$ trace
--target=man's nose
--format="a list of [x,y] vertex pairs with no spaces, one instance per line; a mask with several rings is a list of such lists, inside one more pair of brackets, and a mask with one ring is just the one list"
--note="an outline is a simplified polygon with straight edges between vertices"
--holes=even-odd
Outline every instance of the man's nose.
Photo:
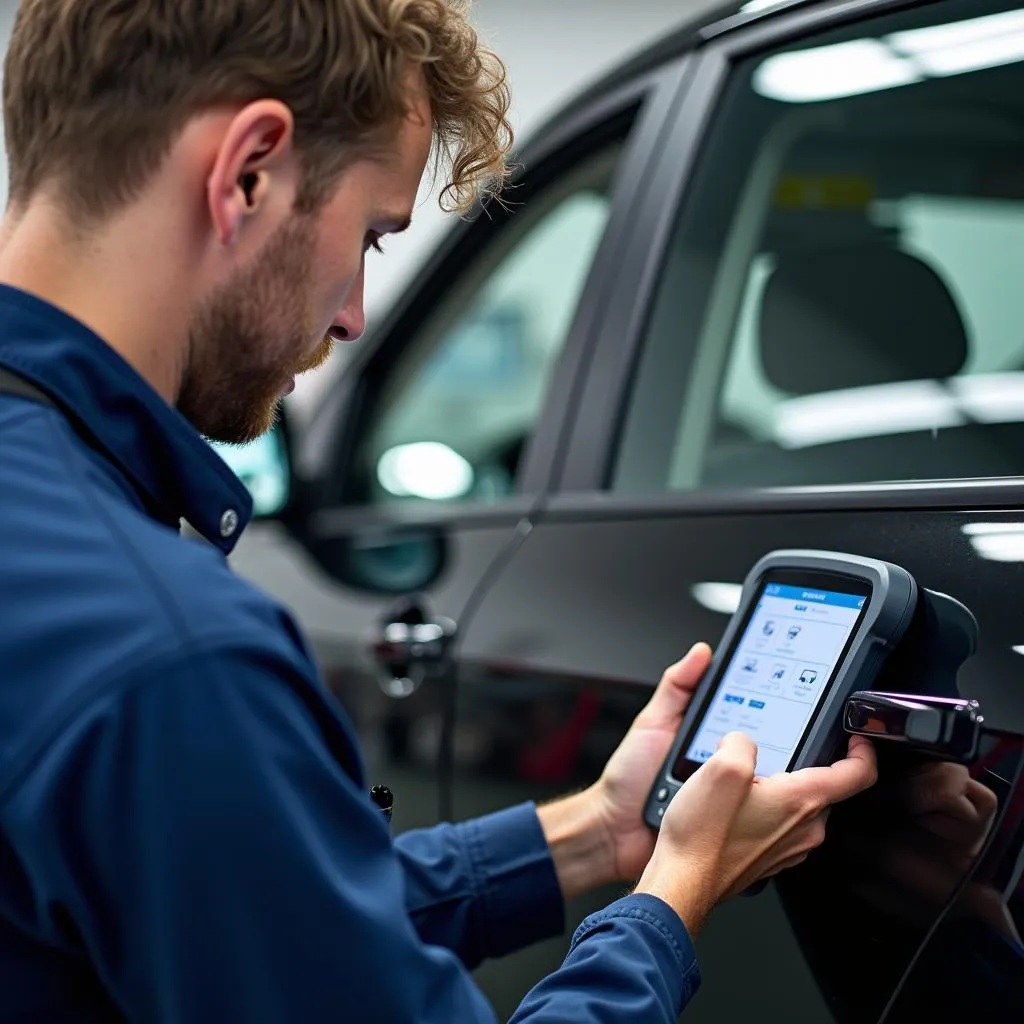
[[361,337],[365,330],[365,316],[363,304],[364,298],[364,279],[365,269],[361,268],[358,276],[351,286],[345,304],[339,312],[334,323],[332,334],[337,338],[348,341],[354,341]]

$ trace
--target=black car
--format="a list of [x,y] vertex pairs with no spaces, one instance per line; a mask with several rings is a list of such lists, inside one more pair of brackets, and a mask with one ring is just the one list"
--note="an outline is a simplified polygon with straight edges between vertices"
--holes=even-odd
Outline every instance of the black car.
[[[878,790],[834,812],[824,848],[762,892],[720,908],[698,943],[705,982],[685,1018],[696,1023],[1024,1020],[1024,341],[1024,6],[1004,0],[812,0],[736,11],[683,28],[585,93],[534,137],[507,201],[456,227],[384,324],[361,347],[309,425],[271,438],[267,465],[250,470],[268,516],[237,550],[237,567],[292,606],[311,635],[328,681],[362,730],[373,778],[395,789],[397,828],[553,796],[593,780],[665,667],[697,640],[719,641],[748,569],[768,551],[795,547],[847,552],[901,564],[926,588],[960,601],[978,621],[977,649],[956,673],[905,658],[889,686],[905,691],[944,687],[979,702],[997,738],[969,768],[900,750],[902,775],[938,766],[935,816],[911,821],[886,794],[886,761]],[[562,958],[566,942],[551,942],[481,969],[478,978],[502,1014]],[[985,829],[967,838],[939,791],[961,771],[992,801]],[[610,890],[570,906],[570,923],[621,892]],[[274,469],[288,453],[288,485],[275,494]]]

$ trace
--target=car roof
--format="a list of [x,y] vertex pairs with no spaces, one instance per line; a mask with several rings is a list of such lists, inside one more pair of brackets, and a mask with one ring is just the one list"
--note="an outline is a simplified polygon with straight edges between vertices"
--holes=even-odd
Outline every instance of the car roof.
[[816,2],[812,0],[764,0],[764,6],[756,6],[749,2],[741,3],[732,0],[718,3],[681,22],[666,35],[626,60],[587,87],[537,130],[530,133],[531,137],[542,137],[555,127],[591,105],[602,97],[647,74],[712,38],[739,27],[770,18],[786,10]]

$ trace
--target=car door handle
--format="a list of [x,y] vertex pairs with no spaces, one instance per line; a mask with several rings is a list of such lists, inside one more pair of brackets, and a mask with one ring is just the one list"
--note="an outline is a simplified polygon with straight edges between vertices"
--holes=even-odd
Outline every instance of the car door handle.
[[431,614],[419,599],[408,599],[393,607],[384,617],[373,647],[375,659],[381,672],[379,682],[384,693],[395,699],[404,699],[415,693],[426,680],[443,676],[449,670],[454,642],[457,635],[457,625],[453,620]]
[[900,743],[935,757],[964,764],[974,763],[980,755],[983,736],[1005,736],[1001,731],[987,728],[979,702],[975,700],[936,697],[925,695],[868,691],[859,691],[849,697],[844,709],[844,728],[847,733],[867,736],[873,739]]

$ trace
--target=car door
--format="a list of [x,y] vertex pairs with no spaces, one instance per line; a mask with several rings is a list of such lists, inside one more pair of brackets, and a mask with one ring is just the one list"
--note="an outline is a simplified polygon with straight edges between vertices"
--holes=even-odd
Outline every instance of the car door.
[[[949,607],[970,609],[979,627],[977,650],[960,666],[922,651],[884,680],[890,689],[977,699],[994,733],[977,764],[957,765],[885,750],[879,787],[834,814],[823,850],[759,895],[722,906],[697,942],[705,980],[685,1019],[698,1022],[963,1020],[968,1008],[993,1009],[992,1019],[1016,1019],[1024,1012],[1021,886],[1024,633],[1024,16],[1019,3],[964,0],[914,3],[854,2],[801,5],[710,27],[621,256],[622,272],[597,313],[601,331],[565,450],[558,486],[518,553],[489,591],[463,641],[458,730],[470,737],[455,799],[458,815],[529,797],[541,799],[592,782],[665,667],[697,640],[718,641],[750,566],[769,550],[797,547],[844,551],[898,562]],[[565,944],[550,943],[487,976],[505,1012],[540,973],[555,968]],[[570,908],[570,924],[622,888],[594,894]]]
[[[553,470],[554,445],[592,339],[575,327],[615,269],[607,238],[627,210],[678,81],[677,68],[597,94],[547,127],[536,145],[524,151],[508,201],[457,227],[386,322],[358,349],[327,399],[293,443],[294,494],[279,521],[261,523],[248,533],[233,557],[237,568],[292,608],[310,639],[328,682],[360,729],[373,779],[394,789],[397,831],[449,816],[447,780],[437,790],[437,766],[451,690],[449,669],[476,596],[486,585],[490,573],[514,552]],[[273,506],[278,490],[257,464],[279,440],[272,434],[260,452],[224,453],[251,487],[270,481],[263,502]]]

